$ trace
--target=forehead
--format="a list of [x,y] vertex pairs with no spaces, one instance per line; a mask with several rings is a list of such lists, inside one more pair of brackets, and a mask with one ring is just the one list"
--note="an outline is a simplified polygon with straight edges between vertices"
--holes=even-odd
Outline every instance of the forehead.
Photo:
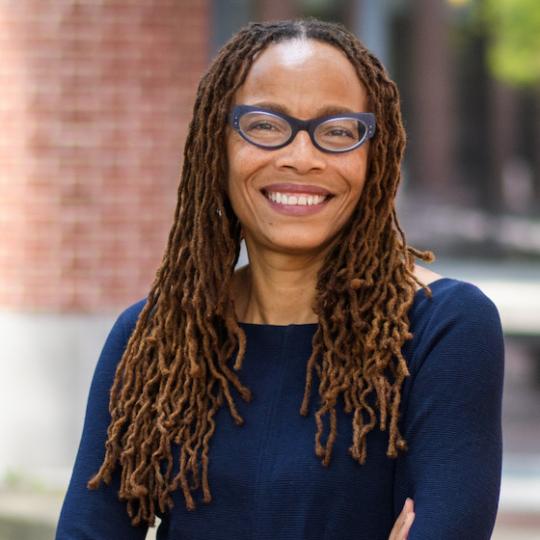
[[357,74],[355,68],[342,51],[331,45],[311,39],[294,39],[271,45],[261,52],[253,63],[244,83],[237,91],[235,97],[235,103],[252,104],[275,101],[299,114],[311,114],[316,106],[331,106],[348,108],[358,111],[366,110],[367,95],[366,91]]

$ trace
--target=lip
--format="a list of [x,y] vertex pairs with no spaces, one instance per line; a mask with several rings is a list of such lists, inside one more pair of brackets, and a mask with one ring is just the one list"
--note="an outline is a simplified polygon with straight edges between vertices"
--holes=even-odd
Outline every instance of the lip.
[[[280,214],[290,216],[309,216],[321,212],[332,198],[331,193],[322,203],[311,205],[288,205],[275,202],[268,198],[264,193],[267,189],[270,191],[276,190],[277,191],[291,193],[306,193],[305,188],[308,186],[299,186],[304,188],[293,191],[286,190],[281,187],[277,190],[277,186],[284,186],[288,184],[274,184],[265,188],[261,189],[261,195],[274,211]],[[330,192],[317,188],[321,191],[312,191],[317,186],[311,186],[312,190],[309,192],[318,195],[325,195]]]
[[312,194],[320,195],[325,196],[329,196],[333,195],[330,191],[322,187],[310,184],[281,183],[275,183],[264,186],[261,191],[279,192],[283,193]]

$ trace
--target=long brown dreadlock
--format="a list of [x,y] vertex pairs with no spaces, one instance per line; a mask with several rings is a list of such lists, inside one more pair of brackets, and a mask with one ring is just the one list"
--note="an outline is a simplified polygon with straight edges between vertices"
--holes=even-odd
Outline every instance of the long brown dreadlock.
[[[358,204],[347,226],[341,231],[318,275],[315,308],[319,323],[312,342],[312,354],[307,362],[305,391],[299,414],[308,415],[314,368],[319,379],[320,408],[316,411],[315,453],[328,467],[336,434],[336,401],[342,395],[345,413],[352,413],[353,439],[348,453],[362,465],[366,459],[366,436],[378,423],[381,430],[389,429],[388,457],[408,448],[398,428],[401,387],[409,373],[401,349],[410,338],[408,313],[418,284],[431,291],[413,275],[415,257],[431,263],[433,255],[408,246],[397,219],[394,201],[400,178],[400,166],[405,144],[397,89],[378,60],[351,33],[341,26],[312,19],[247,25],[224,46],[200,82],[186,144],[177,207],[164,258],[117,369],[110,397],[111,419],[103,464],[87,486],[97,488],[102,480],[109,485],[115,467],[121,466],[119,498],[127,502],[127,510],[135,526],[143,521],[153,524],[156,512],[172,509],[171,493],[181,487],[188,510],[196,509],[191,492],[201,487],[200,465],[202,469],[203,502],[212,502],[208,480],[209,444],[215,429],[214,416],[225,400],[236,425],[243,423],[231,394],[231,384],[247,403],[252,395],[235,374],[242,366],[247,338],[236,318],[230,284],[239,255],[241,228],[226,196],[227,158],[223,150],[229,109],[236,90],[242,85],[256,56],[270,44],[292,39],[314,39],[335,46],[349,58],[364,86],[377,121],[377,132],[372,142],[365,186]],[[172,444],[179,447],[178,471],[173,471]],[[325,415],[329,416],[330,432],[325,443],[322,439]],[[370,401],[375,396],[376,408]]]

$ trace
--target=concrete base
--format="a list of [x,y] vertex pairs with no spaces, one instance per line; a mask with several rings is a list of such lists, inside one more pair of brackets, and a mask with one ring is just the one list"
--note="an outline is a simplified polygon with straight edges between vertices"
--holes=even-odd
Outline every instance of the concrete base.
[[0,380],[0,433],[4,434],[0,448],[0,481],[3,486],[64,487],[69,476],[79,441],[90,382],[101,348],[117,314],[99,316],[91,315],[66,315],[10,313],[2,312],[0,316],[0,342],[2,346],[2,376]]

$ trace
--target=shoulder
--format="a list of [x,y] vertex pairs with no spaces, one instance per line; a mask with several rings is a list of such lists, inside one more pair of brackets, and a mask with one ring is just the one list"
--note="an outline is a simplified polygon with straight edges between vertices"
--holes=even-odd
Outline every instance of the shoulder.
[[130,335],[135,325],[140,314],[146,303],[147,299],[143,298],[127,307],[122,311],[120,313],[117,319],[116,324],[120,324],[124,332]]
[[474,317],[491,315],[498,319],[498,310],[490,298],[476,285],[466,281],[444,276],[421,266],[415,265],[414,275],[431,290],[431,298],[427,296],[426,292],[418,285],[415,300],[412,310],[412,315],[415,319],[455,317],[459,316],[469,319]]
[[111,364],[116,364],[124,349],[134,328],[140,313],[146,303],[146,299],[142,299],[121,311],[109,332],[101,354],[102,364],[108,365]]
[[431,291],[431,299],[422,288],[417,291],[415,305],[418,309],[419,314],[427,315],[431,318],[435,316],[441,317],[445,315],[449,317],[458,316],[462,316],[469,319],[483,313],[487,315],[498,315],[498,310],[493,302],[478,286],[473,283],[449,277],[440,277],[435,279],[428,284]]
[[129,306],[120,312],[110,330],[102,347],[93,375],[88,404],[89,418],[100,418],[107,425],[109,421],[107,404],[109,397],[109,391],[112,385],[118,365],[126,348],[127,343],[136,323],[137,319],[147,300],[143,299]]
[[504,355],[503,333],[498,309],[490,298],[475,284],[453,278],[443,277],[431,283],[430,288],[432,292],[431,298],[422,290],[417,292],[410,314],[411,331],[414,339],[407,343],[408,354],[414,371],[419,368],[427,358],[431,358],[430,364],[446,363],[453,366],[473,363],[479,366],[483,362],[489,363],[495,358],[501,361]]

